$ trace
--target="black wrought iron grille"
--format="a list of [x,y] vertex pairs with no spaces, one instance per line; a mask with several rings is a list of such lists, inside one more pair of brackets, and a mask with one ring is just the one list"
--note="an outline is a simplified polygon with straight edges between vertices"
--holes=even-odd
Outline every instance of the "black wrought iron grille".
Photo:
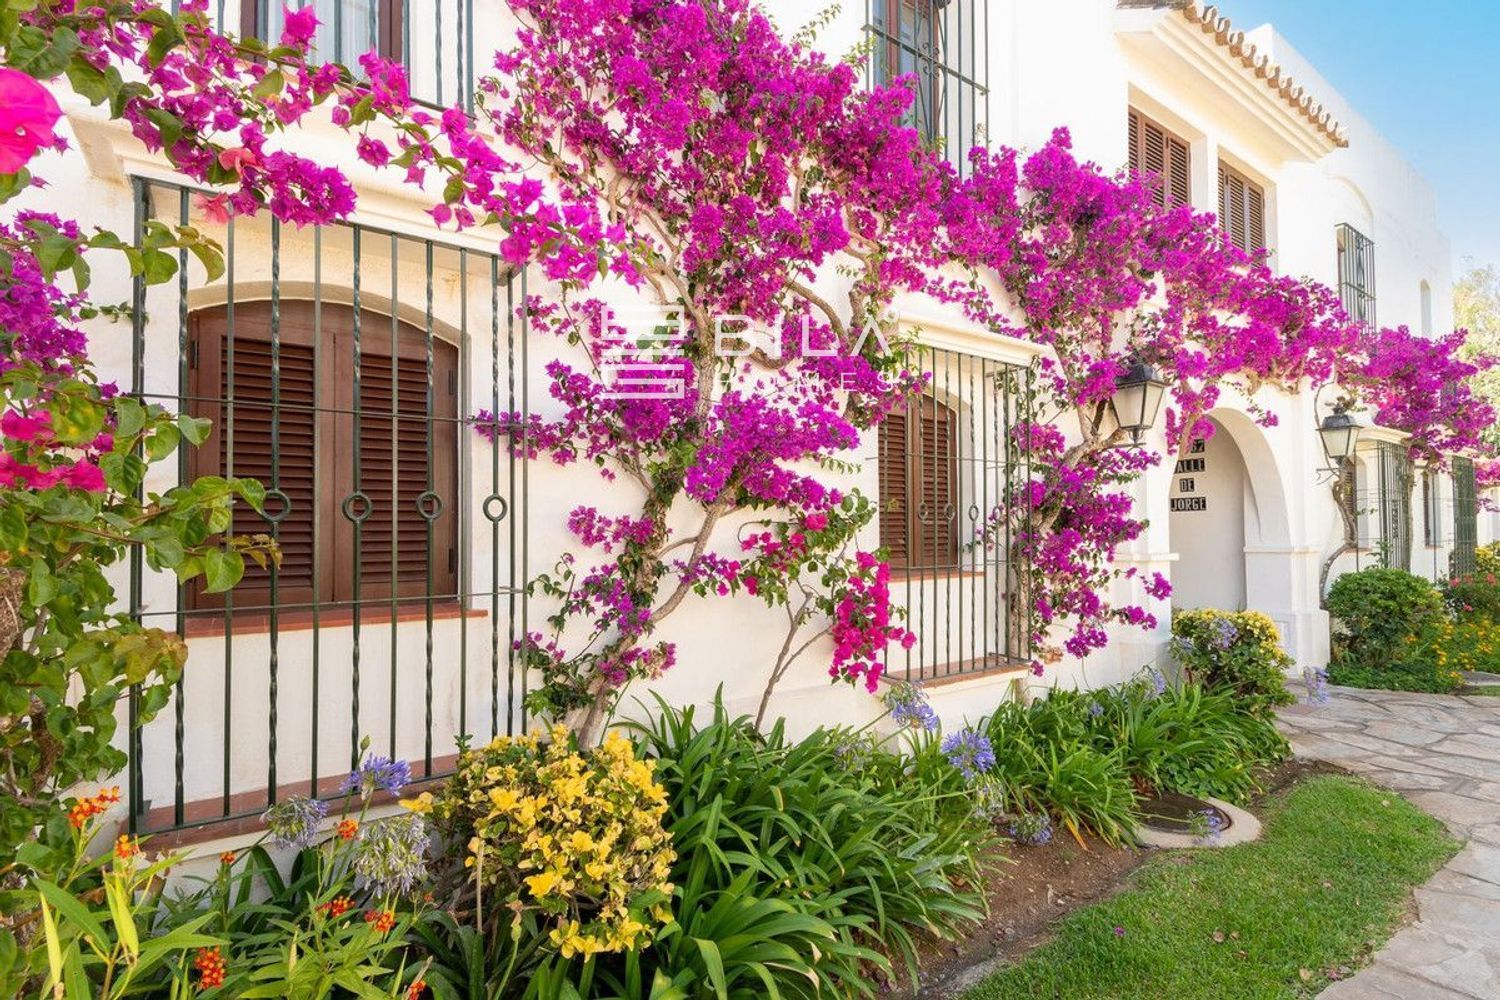
[[1404,448],[1400,445],[1382,442],[1378,448],[1380,546],[1384,567],[1411,571],[1411,495],[1413,480],[1413,465]]
[[134,287],[130,392],[214,421],[204,445],[182,449],[174,472],[146,484],[153,491],[208,473],[258,478],[269,491],[264,512],[237,509],[233,533],[271,535],[283,552],[279,567],[248,569],[240,585],[221,596],[148,569],[138,551],[130,563],[129,612],[143,624],[175,630],[189,645],[189,664],[169,706],[130,737],[130,820],[138,831],[193,827],[249,817],[289,794],[327,794],[358,759],[366,737],[373,751],[408,760],[419,779],[446,774],[460,733],[482,738],[524,730],[526,679],[511,650],[527,626],[527,465],[505,444],[481,439],[464,420],[475,408],[529,413],[526,330],[515,309],[524,299],[524,280],[489,253],[359,224],[286,229],[273,220],[237,218],[220,227],[201,217],[187,188],[136,179],[134,185],[136,230],[149,218],[199,227],[223,240],[228,273],[208,284],[195,260],[183,255],[175,282]]
[[1018,422],[1031,419],[1031,373],[1027,368],[950,351],[922,348],[916,350],[912,363],[930,376],[924,391],[886,419],[878,428],[879,538],[893,568],[892,599],[906,606],[908,628],[918,636],[912,648],[888,652],[887,672],[915,681],[1001,669],[1030,660],[1030,615],[1018,584],[1021,567],[1011,556],[1015,533],[1025,516],[1031,465],[1015,446],[1011,430]]
[[1474,462],[1470,459],[1460,457],[1453,460],[1454,506],[1453,521],[1454,527],[1453,546],[1450,558],[1450,571],[1454,576],[1476,572],[1477,527],[1478,502]]
[[1340,224],[1336,231],[1340,300],[1346,312],[1352,320],[1369,327],[1375,327],[1376,319],[1375,254],[1373,241],[1348,224]]
[[[475,97],[475,37],[488,37],[499,22],[488,17],[499,11],[501,4],[481,4],[482,23],[475,23],[475,0],[312,0],[320,24],[315,40],[316,53],[323,59],[357,68],[359,57],[372,50],[407,66],[413,98],[438,106],[460,104],[472,110]],[[277,41],[282,31],[283,0],[215,0],[213,13],[218,26],[234,34]],[[182,0],[171,0],[175,12]]]
[[872,84],[883,85],[899,77],[916,74],[916,96],[909,112],[909,124],[917,129],[953,163],[961,175],[967,172],[967,155],[972,146],[988,144],[988,9],[984,0],[867,0],[867,30],[871,48],[868,62]]

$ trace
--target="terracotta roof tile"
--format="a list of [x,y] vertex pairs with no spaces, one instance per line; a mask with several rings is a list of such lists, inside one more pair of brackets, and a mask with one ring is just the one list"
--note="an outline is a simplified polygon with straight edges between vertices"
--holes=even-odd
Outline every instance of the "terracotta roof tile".
[[1189,22],[1197,25],[1206,33],[1212,34],[1216,43],[1226,49],[1228,54],[1261,79],[1291,107],[1311,123],[1337,147],[1345,147],[1349,144],[1344,128],[1329,111],[1268,56],[1247,40],[1245,32],[1235,29],[1231,21],[1220,14],[1216,6],[1202,4],[1194,0],[1183,4],[1172,3]]

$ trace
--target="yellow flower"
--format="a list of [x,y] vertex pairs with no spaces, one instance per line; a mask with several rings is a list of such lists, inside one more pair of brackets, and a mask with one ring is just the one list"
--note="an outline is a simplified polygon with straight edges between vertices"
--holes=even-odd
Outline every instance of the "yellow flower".
[[536,875],[527,877],[523,880],[535,899],[541,899],[557,885],[559,878],[554,872],[546,871]]
[[431,812],[434,802],[434,798],[431,792],[425,791],[412,799],[400,799],[398,803],[401,807],[418,814],[426,814]]
[[507,787],[490,789],[489,796],[491,805],[498,811],[509,812],[515,808],[519,800],[519,796],[515,789]]

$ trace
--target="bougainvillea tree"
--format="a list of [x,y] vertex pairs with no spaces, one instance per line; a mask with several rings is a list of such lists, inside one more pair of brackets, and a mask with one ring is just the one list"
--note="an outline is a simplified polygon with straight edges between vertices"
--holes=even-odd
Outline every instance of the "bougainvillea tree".
[[[206,436],[207,423],[130,396],[98,378],[88,360],[82,322],[99,312],[87,298],[93,264],[103,254],[122,254],[131,275],[150,284],[170,280],[189,251],[213,281],[224,272],[219,248],[195,228],[146,221],[136,242],[51,214],[20,210],[0,226],[0,599],[0,843],[10,849],[48,815],[60,790],[118,771],[125,761],[115,738],[121,698],[129,688],[136,721],[145,721],[165,704],[187,653],[179,636],[141,626],[120,612],[107,571],[138,547],[147,565],[222,591],[239,581],[247,557],[262,563],[279,557],[269,538],[225,538],[235,500],[259,506],[264,491],[252,481],[204,477],[158,494],[144,490],[148,467]],[[461,112],[442,115],[413,107],[402,67],[369,55],[358,78],[340,66],[318,64],[308,53],[318,23],[312,9],[286,11],[284,35],[275,43],[225,37],[210,26],[208,0],[187,0],[170,10],[146,0],[83,5],[67,0],[40,0],[0,8],[0,203],[47,186],[35,159],[47,150],[66,151],[58,95],[70,93],[129,125],[136,138],[206,190],[199,208],[211,220],[266,211],[297,226],[345,218],[355,207],[355,189],[343,172],[271,145],[271,136],[294,129],[321,105],[332,122],[359,134],[356,150],[370,164],[405,169],[408,182],[422,187],[433,173],[435,217],[462,225],[485,219],[523,235],[548,272],[561,277],[594,268],[608,241],[589,209],[543,203],[539,192],[487,146],[473,141]],[[375,127],[400,149],[393,156]]]
[[[1401,423],[1424,452],[1469,444],[1461,384],[1438,404],[1395,414],[1395,399],[1429,399],[1420,388],[1452,346],[1441,341],[1424,364],[1389,364],[1400,330],[1369,334],[1348,321],[1330,288],[1274,273],[1265,258],[1230,246],[1208,215],[1158,205],[1150,178],[1122,178],[1075,159],[1065,131],[1026,159],[1011,150],[975,151],[963,179],[902,125],[910,81],[862,92],[851,69],[779,39],[763,16],[735,0],[685,0],[646,6],[615,0],[568,5],[514,1],[523,22],[516,49],[499,56],[487,111],[509,142],[536,157],[571,202],[591,205],[621,227],[622,273],[670,318],[651,332],[682,347],[670,358],[684,391],[670,399],[620,399],[607,382],[610,352],[640,333],[615,323],[601,298],[566,287],[560,300],[529,304],[535,328],[583,345],[586,367],[556,361],[550,370],[560,418],[482,413],[481,425],[529,455],[590,462],[638,487],[639,509],[608,514],[580,506],[568,521],[582,544],[607,556],[580,567],[571,558],[542,583],[559,602],[555,635],[523,640],[525,658],[547,678],[532,707],[579,713],[592,730],[623,684],[673,663],[673,647],[654,633],[689,593],[753,591],[788,606],[794,633],[800,620],[790,595],[834,618],[836,677],[875,679],[885,643],[910,637],[893,624],[876,554],[855,556],[874,576],[832,572],[822,599],[784,583],[790,545],[820,572],[848,536],[808,529],[837,505],[857,504],[802,471],[839,454],[922,380],[900,354],[869,349],[898,341],[888,308],[900,291],[956,303],[984,327],[1046,344],[1038,419],[1015,428],[1013,446],[1030,457],[1035,478],[994,512],[976,545],[1012,538],[1011,620],[1080,657],[1106,644],[1111,623],[1156,624],[1147,606],[1110,603],[1117,549],[1144,529],[1132,506],[1130,483],[1161,459],[1148,448],[1127,448],[1107,409],[1117,379],[1135,359],[1152,363],[1170,384],[1169,453],[1213,430],[1205,416],[1231,386],[1248,398],[1336,381]],[[765,515],[772,529],[749,533],[743,557],[720,556],[709,548],[719,523],[746,509]],[[769,329],[770,345],[727,360],[716,348],[726,313]],[[590,622],[584,646],[564,649],[561,631],[579,619]],[[1168,582],[1156,574],[1141,583],[1148,597],[1165,599]],[[809,356],[805,344],[844,346],[835,358]],[[699,513],[686,529],[671,516],[686,505]],[[772,683],[798,645],[790,633]],[[874,598],[856,612],[842,598],[851,593]],[[525,257],[525,238],[510,238],[513,256]],[[885,343],[859,335],[873,326]]]

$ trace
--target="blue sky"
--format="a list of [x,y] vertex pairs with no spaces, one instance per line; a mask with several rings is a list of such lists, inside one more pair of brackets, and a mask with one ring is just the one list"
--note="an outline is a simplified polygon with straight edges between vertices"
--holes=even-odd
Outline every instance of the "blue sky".
[[1500,0],[1222,0],[1219,11],[1247,30],[1268,21],[1416,165],[1436,188],[1441,225],[1453,243],[1455,277],[1465,268],[1465,259],[1500,265],[1500,71]]

